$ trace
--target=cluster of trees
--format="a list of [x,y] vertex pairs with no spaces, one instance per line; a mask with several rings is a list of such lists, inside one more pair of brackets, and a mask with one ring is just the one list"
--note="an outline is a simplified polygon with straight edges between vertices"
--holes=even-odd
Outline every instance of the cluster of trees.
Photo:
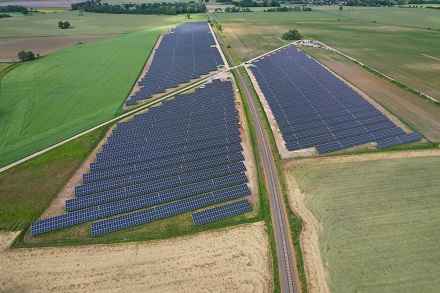
[[33,52],[29,51],[27,51],[27,52],[23,50],[18,52],[18,56],[19,60],[24,61],[28,60],[32,60],[35,59],[35,54]]
[[282,39],[285,40],[298,40],[302,38],[299,32],[295,29],[292,29],[282,35]]
[[237,2],[230,0],[216,0],[216,2],[231,4],[240,7],[280,7],[280,3],[278,0],[274,0],[268,1],[270,0],[265,0],[261,2],[257,2],[252,0],[241,0],[238,2]]
[[232,12],[252,12],[250,8],[247,7],[243,8],[235,7],[229,8],[231,7],[226,7],[224,11],[225,12],[227,13]]
[[60,21],[58,23],[59,28],[62,29],[68,29],[70,27],[70,23],[67,21],[64,22]]
[[11,15],[7,14],[0,14],[0,18],[4,18],[11,17]]
[[159,3],[135,4],[111,5],[107,3],[102,3],[98,0],[99,1],[95,1],[91,0],[93,1],[88,1],[79,3],[71,4],[72,10],[77,10],[81,11],[99,13],[122,14],[162,14],[169,15],[193,13],[199,13],[207,11],[205,5],[200,3],[195,3],[193,0],[189,3],[175,2],[177,3],[165,3],[167,2]]
[[265,12],[284,12],[301,11],[311,11],[313,10],[309,7],[305,7],[304,9],[299,6],[294,6],[296,7],[281,7],[273,8],[265,10]]
[[409,0],[408,3],[409,4],[440,4],[440,0]]
[[[29,14],[29,10],[25,7],[17,5],[8,5],[6,6],[0,6],[0,13],[9,12],[22,12],[23,14],[27,16]],[[11,17],[9,16],[8,16],[6,17]]]
[[0,6],[0,13],[9,12],[21,12],[25,9],[28,10],[25,7],[17,5],[8,5],[6,6]]
[[425,8],[434,9],[440,9],[440,6],[435,6],[437,7],[432,6],[428,6]]

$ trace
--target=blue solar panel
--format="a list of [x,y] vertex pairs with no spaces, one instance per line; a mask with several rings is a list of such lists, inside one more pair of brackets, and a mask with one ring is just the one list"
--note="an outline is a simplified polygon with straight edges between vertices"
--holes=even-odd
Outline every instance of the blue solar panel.
[[125,215],[91,223],[92,236],[98,236],[104,234],[139,225],[179,214],[211,205],[231,200],[245,196],[249,194],[249,191],[246,186],[241,186],[240,188],[228,189],[216,191],[211,193],[193,197],[174,202]]
[[294,46],[290,46],[255,62],[251,69],[269,105],[284,139],[286,148],[290,151],[313,147],[321,154],[401,134],[400,129],[384,115],[356,92],[315,61],[299,50]]
[[231,83],[214,80],[202,89],[197,89],[191,94],[179,95],[144,114],[137,115],[130,122],[120,122],[95,162],[91,164],[90,173],[84,175],[84,184],[75,188],[76,198],[66,200],[66,214],[34,222],[31,230],[32,236],[52,230],[146,208],[149,209],[133,215],[142,215],[142,219],[124,215],[108,222],[118,226],[102,228],[99,233],[116,230],[132,225],[155,220],[240,197],[249,194],[243,161],[241,142]]
[[416,141],[420,140],[422,138],[416,133],[409,133],[411,134],[406,134],[378,141],[377,140],[377,145],[382,149],[387,148],[398,145]]
[[195,226],[199,226],[202,225],[223,219],[245,213],[250,212],[252,208],[248,200],[244,199],[239,201],[223,205],[192,214],[193,221]]
[[209,24],[205,22],[189,22],[174,28],[173,33],[164,35],[161,42],[156,50],[148,71],[137,84],[143,87],[126,101],[127,106],[135,105],[140,100],[151,98],[154,94],[163,93],[168,88],[176,87],[180,84],[189,82],[191,80],[199,77],[217,69],[223,62],[217,47],[212,46],[216,44],[209,28]]

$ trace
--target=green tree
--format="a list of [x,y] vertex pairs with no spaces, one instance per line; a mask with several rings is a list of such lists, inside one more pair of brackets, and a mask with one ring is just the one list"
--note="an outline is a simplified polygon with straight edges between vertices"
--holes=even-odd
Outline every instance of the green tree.
[[19,60],[23,61],[26,60],[27,55],[25,51],[20,51],[19,50],[18,55]]
[[292,29],[282,35],[282,39],[285,40],[298,40],[302,38],[299,32],[295,29]]
[[339,7],[339,11],[342,11],[343,10],[343,6],[341,4]]
[[35,54],[33,52],[29,51],[27,52],[26,53],[26,60],[31,60],[35,59]]
[[28,9],[24,7],[23,7],[21,11],[26,17],[29,13]]
[[70,23],[68,21],[64,22],[63,26],[64,24],[64,29],[68,29],[70,27]]
[[64,29],[64,24],[61,20],[60,22],[59,20],[58,25],[60,29]]

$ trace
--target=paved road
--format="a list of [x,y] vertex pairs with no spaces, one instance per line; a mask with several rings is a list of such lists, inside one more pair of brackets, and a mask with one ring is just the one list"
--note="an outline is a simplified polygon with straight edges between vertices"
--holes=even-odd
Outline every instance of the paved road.
[[[248,85],[240,71],[236,68],[236,65],[228,49],[226,49],[231,65],[234,69],[243,88],[246,99],[250,107],[253,122],[256,128],[257,135],[257,139],[259,146],[266,178],[270,200],[271,211],[275,237],[282,292],[292,292],[296,293],[302,291],[298,284],[296,270],[296,263],[294,257],[289,226],[287,219],[285,208],[277,171],[273,155],[270,148],[269,141],[262,119],[252,93]],[[222,38],[218,35],[216,30],[217,39],[223,43],[224,48],[228,48]],[[208,12],[208,17],[212,20]]]

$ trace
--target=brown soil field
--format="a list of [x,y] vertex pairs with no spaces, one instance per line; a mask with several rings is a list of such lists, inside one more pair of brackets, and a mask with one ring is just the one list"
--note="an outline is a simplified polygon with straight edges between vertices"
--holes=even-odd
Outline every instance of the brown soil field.
[[17,53],[22,50],[35,52],[35,54],[40,54],[41,57],[57,51],[77,44],[80,42],[87,42],[102,38],[109,37],[114,35],[109,34],[107,35],[95,35],[73,36],[36,37],[24,38],[0,38],[0,62],[10,62],[14,60],[18,61]]
[[340,55],[334,52],[320,49],[308,48],[301,48],[308,54],[350,83],[354,85],[360,90],[370,97],[414,130],[421,133],[430,141],[440,141],[440,107],[436,106],[430,102],[414,95],[399,87],[371,73]]
[[83,2],[82,0],[35,0],[32,1],[13,0],[9,1],[1,2],[2,6],[11,5],[20,5],[26,7],[31,7],[35,9],[40,8],[66,8],[70,9],[72,3],[76,3]]
[[17,233],[0,232],[0,292],[171,292],[269,292],[273,290],[273,280],[268,238],[262,222],[210,232],[206,232],[181,238],[148,242],[139,242],[123,244],[81,246],[73,247],[20,249],[8,250],[7,248]]

